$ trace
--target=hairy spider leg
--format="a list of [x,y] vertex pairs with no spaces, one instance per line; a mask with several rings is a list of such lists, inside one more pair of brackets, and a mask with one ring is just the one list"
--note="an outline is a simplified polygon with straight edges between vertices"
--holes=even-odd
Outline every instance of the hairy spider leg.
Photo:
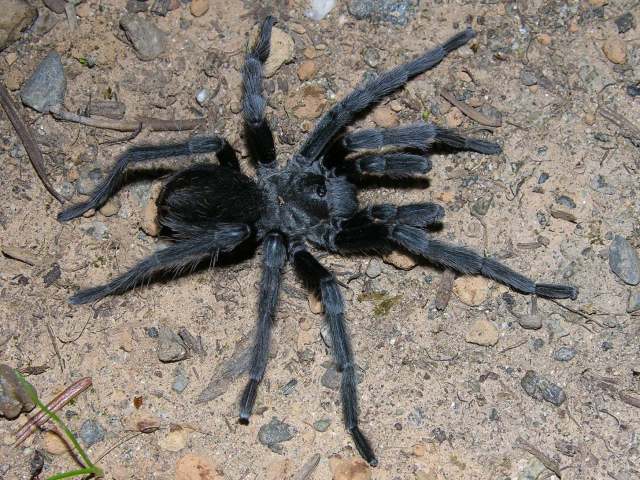
[[214,136],[194,137],[187,142],[153,146],[139,146],[129,149],[119,157],[114,166],[102,182],[92,193],[89,200],[75,205],[59,213],[57,217],[59,221],[68,221],[80,216],[89,210],[100,208],[118,189],[125,176],[127,167],[131,164],[182,156],[189,157],[196,154],[209,153],[216,153],[221,164],[232,168],[239,169],[239,165],[234,151],[224,138]]
[[276,153],[272,131],[265,117],[266,100],[263,95],[262,88],[262,81],[263,67],[269,55],[271,35],[273,25],[276,21],[274,17],[268,16],[262,24],[259,35],[253,47],[246,56],[242,72],[243,76],[243,97],[242,104],[247,144],[252,158],[261,165],[269,167],[276,167]]
[[318,160],[329,146],[339,132],[353,120],[355,116],[405,84],[409,79],[434,67],[448,54],[465,44],[476,35],[470,27],[465,30],[453,36],[443,44],[415,59],[392,69],[367,82],[353,91],[324,114],[311,133],[300,150],[300,155],[311,162]]
[[464,137],[457,131],[440,127],[431,123],[420,122],[415,124],[406,125],[394,128],[378,129],[363,129],[350,132],[343,137],[342,143],[349,152],[361,149],[377,149],[389,146],[404,148],[412,148],[426,151],[433,143],[440,143],[461,150],[469,150],[485,154],[499,154],[502,150],[498,144],[478,139]]
[[363,221],[367,214],[356,214],[356,219],[345,222],[346,228],[336,229],[327,241],[327,248],[344,253],[374,250],[388,249],[395,244],[414,254],[422,257],[433,263],[463,274],[479,274],[504,284],[522,293],[533,294],[543,297],[561,299],[567,298],[576,299],[578,291],[575,287],[557,284],[537,283],[491,258],[480,255],[469,249],[430,238],[416,221],[405,222],[398,218],[381,222]]
[[182,240],[147,257],[126,272],[120,275],[107,284],[78,291],[69,300],[71,304],[86,304],[100,299],[109,295],[121,294],[138,286],[160,273],[171,272],[178,274],[186,268],[193,267],[208,257],[217,256],[219,252],[227,252],[234,249],[251,235],[251,228],[244,224],[219,224],[196,237]]
[[258,321],[255,339],[249,371],[250,379],[242,395],[240,405],[240,424],[248,424],[255,402],[258,387],[264,376],[266,369],[270,347],[271,331],[277,305],[282,272],[286,258],[286,250],[284,237],[280,233],[272,232],[267,235],[263,242],[263,270],[259,295],[258,314]]
[[358,427],[358,399],[356,391],[356,366],[352,349],[346,329],[344,317],[344,305],[338,285],[333,275],[312,256],[304,247],[298,245],[293,248],[292,260],[294,267],[307,286],[319,292],[331,334],[333,355],[336,361],[338,370],[342,372],[341,389],[341,399],[345,426],[352,436],[357,449],[361,456],[372,466],[376,466],[378,461],[367,439]]

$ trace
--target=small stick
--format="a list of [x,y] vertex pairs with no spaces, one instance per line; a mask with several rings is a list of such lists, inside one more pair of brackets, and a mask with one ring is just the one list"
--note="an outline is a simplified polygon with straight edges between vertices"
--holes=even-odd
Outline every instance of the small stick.
[[55,119],[77,123],[90,127],[120,131],[125,132],[135,132],[143,128],[147,128],[152,131],[180,131],[191,130],[204,123],[206,118],[190,119],[167,120],[154,118],[142,118],[139,120],[118,120],[103,118],[96,118],[79,115],[62,109],[58,106],[49,108]]
[[434,301],[434,305],[437,310],[442,311],[446,309],[450,300],[454,283],[455,277],[455,271],[446,268],[442,275],[441,280],[438,286],[437,292]]
[[0,249],[5,256],[31,266],[39,265],[43,263],[42,259],[29,251],[21,248],[8,245],[2,245]]
[[307,461],[299,472],[295,475],[295,480],[307,480],[313,473],[317,467],[321,458],[320,454],[316,453]]
[[40,150],[29,130],[18,113],[14,105],[8,92],[2,83],[0,83],[0,103],[13,126],[25,149],[28,155],[32,165],[37,175],[46,189],[59,203],[64,204],[65,200],[54,188],[50,183],[44,168],[44,160]]
[[461,111],[465,115],[480,124],[493,127],[500,127],[502,123],[501,119],[496,118],[492,118],[484,114],[462,102],[457,100],[453,94],[446,90],[442,90],[440,95]]
[[553,472],[558,478],[562,478],[561,470],[557,462],[553,461],[552,459],[532,445],[520,437],[518,437],[516,441],[517,447],[521,449],[526,451],[537,458],[545,467]]
[[49,323],[47,323],[47,330],[54,349],[56,355],[58,359],[61,370],[61,372],[64,372],[64,362],[62,358],[57,345],[56,338],[51,327]]
[[[92,385],[92,379],[88,376],[77,381],[62,392],[47,404],[47,408],[54,412],[60,409]],[[38,428],[46,424],[50,420],[44,411],[40,411],[26,422],[16,434],[16,441],[13,446],[18,446],[22,443]]]

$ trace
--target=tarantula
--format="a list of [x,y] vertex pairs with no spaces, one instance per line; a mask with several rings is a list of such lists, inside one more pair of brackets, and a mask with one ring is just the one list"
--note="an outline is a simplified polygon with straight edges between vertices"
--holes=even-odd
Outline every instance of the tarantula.
[[[426,122],[386,129],[362,129],[345,133],[345,128],[359,115],[414,77],[435,66],[449,53],[468,42],[475,34],[469,27],[436,48],[361,85],[325,113],[298,152],[283,166],[278,165],[272,130],[265,116],[266,101],[262,92],[262,71],[269,54],[273,17],[265,18],[257,39],[247,53],[243,70],[243,115],[246,141],[257,171],[257,181],[242,173],[234,150],[222,137],[196,137],[185,143],[135,147],[124,153],[88,201],[61,212],[57,218],[65,222],[103,205],[119,188],[129,164],[173,157],[215,152],[220,164],[199,164],[182,169],[168,178],[157,200],[157,219],[163,234],[174,241],[172,245],[156,252],[107,284],[79,291],[69,301],[80,305],[125,292],[165,272],[177,273],[205,261],[215,262],[220,254],[229,253],[243,244],[262,245],[262,271],[258,308],[258,322],[249,373],[249,379],[241,397],[239,422],[247,425],[266,369],[273,320],[276,311],[283,267],[288,259],[304,282],[320,296],[333,341],[333,356],[342,375],[341,392],[344,421],[361,456],[371,465],[378,464],[372,448],[359,427],[356,388],[356,365],[345,324],[345,310],[337,279],[307,250],[308,243],[318,248],[338,253],[379,252],[398,247],[431,262],[463,274],[480,274],[500,282],[520,292],[552,298],[576,298],[577,290],[571,286],[537,283],[490,258],[433,238],[424,230],[443,219],[444,209],[433,202],[404,205],[378,204],[359,209],[356,186],[361,179],[372,176],[398,180],[424,174],[432,168],[428,155],[433,144],[487,154],[500,154],[500,146],[484,140],[466,138],[453,131]],[[346,158],[346,154],[359,153],[356,159]]]

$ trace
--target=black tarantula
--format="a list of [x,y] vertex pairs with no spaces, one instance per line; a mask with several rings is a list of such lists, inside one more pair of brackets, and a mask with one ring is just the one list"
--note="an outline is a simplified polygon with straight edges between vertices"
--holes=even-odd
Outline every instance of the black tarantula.
[[[248,380],[240,401],[240,423],[248,423],[266,367],[283,266],[288,259],[304,282],[320,296],[333,341],[333,353],[341,374],[341,398],[345,424],[361,456],[371,465],[377,465],[376,455],[359,427],[356,388],[356,365],[345,325],[343,301],[337,280],[307,249],[307,242],[323,250],[342,253],[390,250],[396,246],[433,263],[463,274],[480,274],[500,282],[519,292],[553,298],[576,298],[577,290],[571,286],[537,283],[490,258],[430,237],[424,229],[443,219],[444,209],[433,202],[404,205],[378,204],[359,209],[356,186],[359,180],[370,175],[397,180],[427,173],[432,166],[427,154],[433,143],[456,149],[497,155],[502,150],[497,144],[464,136],[427,122],[386,129],[363,129],[344,133],[344,129],[359,115],[414,77],[436,66],[447,54],[468,42],[475,34],[470,28],[451,37],[447,42],[411,61],[386,72],[360,86],[325,113],[298,152],[282,167],[278,166],[272,131],[265,117],[266,101],[262,92],[262,70],[270,50],[271,33],[275,18],[265,18],[258,38],[246,56],[243,72],[243,114],[246,140],[257,171],[257,181],[242,173],[234,150],[222,137],[197,137],[183,143],[132,148],[122,156],[88,201],[61,212],[57,218],[66,222],[102,205],[118,190],[128,165],[169,157],[215,152],[220,165],[199,164],[180,170],[168,179],[157,201],[159,223],[163,233],[175,242],[167,248],[159,250],[105,285],[79,291],[69,300],[74,304],[83,304],[127,291],[165,272],[180,272],[203,261],[212,261],[246,243],[262,244],[263,268],[258,307],[258,322]],[[354,160],[344,158],[350,152],[363,153]]]

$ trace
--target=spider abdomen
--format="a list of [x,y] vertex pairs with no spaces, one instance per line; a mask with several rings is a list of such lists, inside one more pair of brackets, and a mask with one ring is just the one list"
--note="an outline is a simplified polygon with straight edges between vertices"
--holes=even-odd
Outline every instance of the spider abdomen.
[[243,223],[252,226],[259,220],[261,212],[262,196],[259,188],[253,180],[240,172],[223,166],[199,164],[179,172],[169,178],[156,202],[158,209],[158,222],[170,237],[189,238],[220,223]]

